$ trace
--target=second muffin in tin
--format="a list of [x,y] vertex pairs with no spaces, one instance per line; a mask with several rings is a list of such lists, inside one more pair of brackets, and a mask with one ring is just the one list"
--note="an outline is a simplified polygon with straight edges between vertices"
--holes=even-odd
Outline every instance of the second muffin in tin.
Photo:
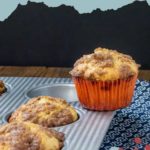
[[28,121],[47,127],[58,127],[60,126],[69,124],[77,120],[78,119],[78,115],[74,108],[70,105],[64,100],[59,98],[56,98],[48,96],[38,96],[40,97],[33,98],[26,103],[21,106],[13,113],[9,119],[9,122],[22,121]]

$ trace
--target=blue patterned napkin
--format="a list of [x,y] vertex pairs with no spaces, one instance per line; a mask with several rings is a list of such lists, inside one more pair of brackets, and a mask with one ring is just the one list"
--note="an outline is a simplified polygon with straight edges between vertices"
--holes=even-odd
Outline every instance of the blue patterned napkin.
[[113,147],[117,147],[124,150],[150,150],[150,83],[145,81],[141,81],[137,80],[136,85],[134,96],[131,105],[128,107],[123,109],[117,110],[116,114],[112,121],[108,131],[100,148],[100,150],[106,150],[115,149],[117,150],[117,148],[111,148]]

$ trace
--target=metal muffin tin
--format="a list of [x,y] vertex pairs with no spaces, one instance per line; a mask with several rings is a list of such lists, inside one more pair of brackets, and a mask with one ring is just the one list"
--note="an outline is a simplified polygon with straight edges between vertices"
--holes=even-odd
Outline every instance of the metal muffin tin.
[[98,150],[100,146],[107,131],[111,121],[115,113],[116,112],[108,111],[100,112],[96,111],[92,111],[84,109],[80,104],[77,98],[76,92],[73,84],[72,83],[71,79],[65,78],[28,78],[8,77],[0,77],[0,80],[2,80],[11,87],[8,93],[4,94],[5,95],[0,96],[0,113],[2,118],[0,124],[7,123],[7,120],[11,114],[13,112],[22,104],[27,102],[30,98],[37,96],[44,95],[59,97],[66,99],[77,111],[79,118],[76,122],[63,126],[53,128],[61,132],[65,133],[65,145],[63,149],[64,150]]

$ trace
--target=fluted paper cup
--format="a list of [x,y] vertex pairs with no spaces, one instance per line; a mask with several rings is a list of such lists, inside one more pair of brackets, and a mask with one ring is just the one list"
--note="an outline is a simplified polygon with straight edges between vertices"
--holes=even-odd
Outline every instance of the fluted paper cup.
[[74,81],[77,93],[79,100],[83,107],[93,110],[114,110],[128,106],[131,102],[134,91],[134,88],[137,77],[137,75],[135,75],[126,79],[120,79],[113,81],[96,81],[80,78],[82,77],[73,77],[73,81]]

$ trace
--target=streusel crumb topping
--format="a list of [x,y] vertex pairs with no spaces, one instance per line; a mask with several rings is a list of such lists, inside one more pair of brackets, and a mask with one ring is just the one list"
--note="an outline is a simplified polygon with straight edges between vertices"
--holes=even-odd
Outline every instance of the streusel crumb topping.
[[111,80],[122,79],[127,78],[136,74],[138,74],[138,70],[139,66],[132,58],[131,56],[118,52],[115,50],[111,50],[104,48],[98,48],[94,50],[94,53],[86,55],[82,55],[84,56],[82,57],[75,62],[74,67],[70,73],[73,77],[82,77],[86,79],[99,80],[103,80],[103,81],[107,80]]

